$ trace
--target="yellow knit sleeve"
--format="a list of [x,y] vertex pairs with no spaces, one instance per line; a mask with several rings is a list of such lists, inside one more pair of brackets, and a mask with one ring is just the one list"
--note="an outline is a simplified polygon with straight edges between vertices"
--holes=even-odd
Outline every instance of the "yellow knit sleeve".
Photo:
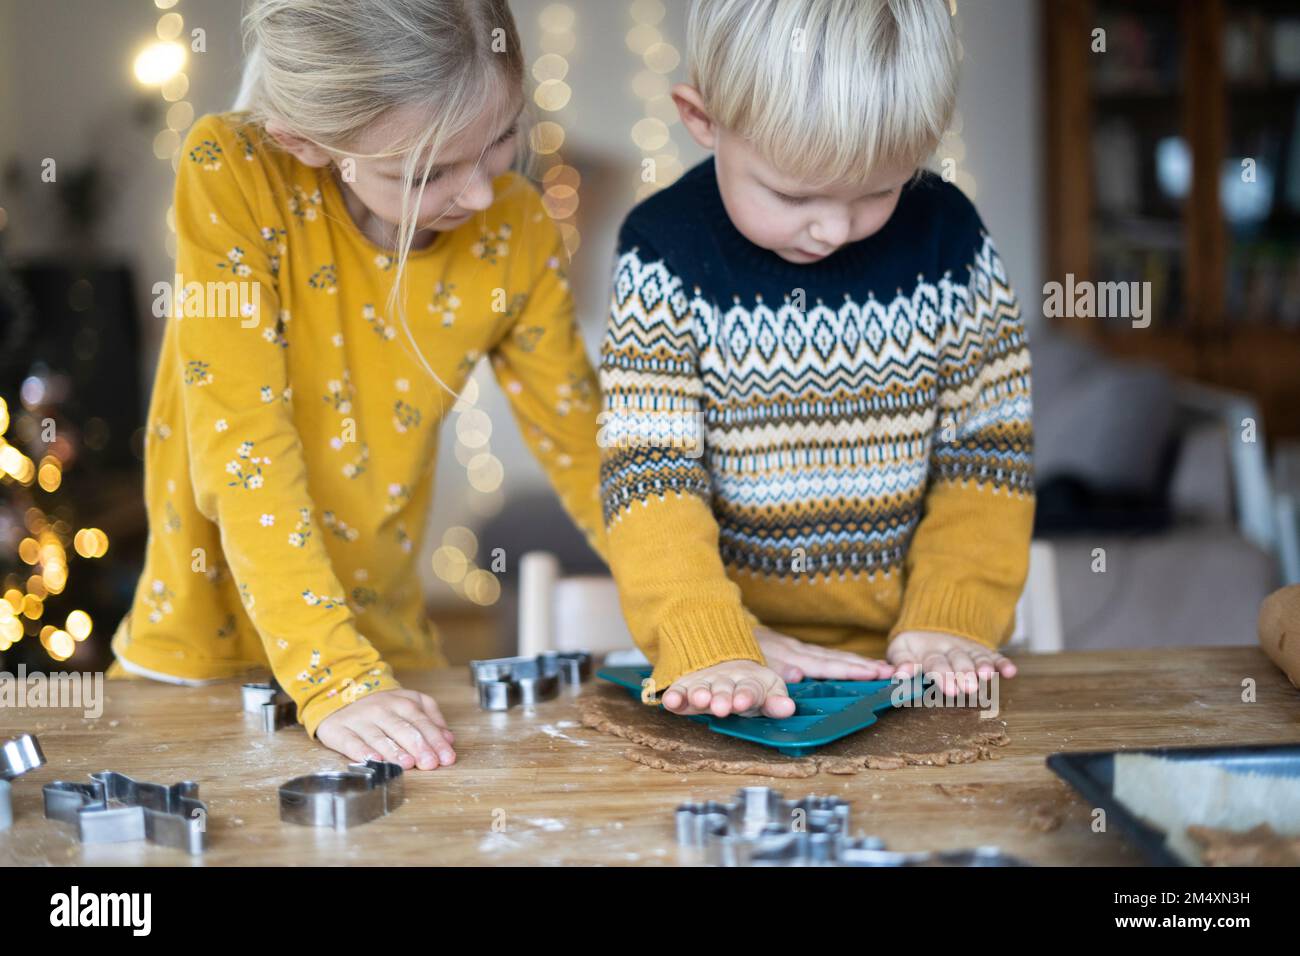
[[753,633],[757,620],[744,607],[739,587],[727,577],[719,549],[719,530],[711,508],[711,478],[704,464],[703,386],[698,367],[698,351],[691,327],[691,312],[681,281],[645,239],[624,235],[615,275],[609,322],[601,353],[600,376],[603,398],[602,435],[602,491],[611,569],[618,585],[623,612],[635,640],[655,666],[652,676],[655,693],[660,693],[685,674],[723,661],[741,659],[765,662]]
[[277,268],[263,238],[263,228],[274,231],[279,221],[264,168],[245,159],[246,141],[220,117],[205,117],[192,128],[183,147],[176,189],[177,271],[184,283],[172,313],[183,379],[183,405],[194,496],[198,510],[220,528],[224,556],[279,683],[297,702],[299,718],[313,736],[322,718],[363,694],[399,686],[373,646],[360,635],[326,551],[309,492],[302,445],[291,414],[292,393],[284,355],[274,332],[279,313]]
[[940,335],[937,414],[929,461],[930,475],[922,517],[907,550],[902,608],[888,639],[905,630],[933,630],[965,637],[996,649],[1013,632],[1015,608],[1026,578],[1033,522],[1031,367],[1027,341],[1019,307],[991,239],[985,234],[975,255],[970,282]]
[[565,510],[600,557],[608,561],[599,494],[599,452],[596,439],[600,389],[577,322],[568,279],[568,256],[556,225],[544,209],[535,187],[522,177],[513,176],[508,199],[517,210],[521,238],[511,260],[506,306],[517,313],[492,348],[491,366],[508,399],[524,439],[546,473]]

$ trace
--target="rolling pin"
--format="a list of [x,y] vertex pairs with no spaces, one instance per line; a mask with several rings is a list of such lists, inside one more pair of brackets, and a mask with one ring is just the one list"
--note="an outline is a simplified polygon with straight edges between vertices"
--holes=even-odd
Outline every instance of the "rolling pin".
[[1283,587],[1265,599],[1261,607],[1258,622],[1258,635],[1261,646],[1270,659],[1284,672],[1294,686],[1300,689],[1300,584]]

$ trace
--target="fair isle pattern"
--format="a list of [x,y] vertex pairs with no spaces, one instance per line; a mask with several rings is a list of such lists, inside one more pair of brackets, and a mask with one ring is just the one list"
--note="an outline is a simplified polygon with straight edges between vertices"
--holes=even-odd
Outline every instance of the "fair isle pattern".
[[[671,494],[696,495],[710,504],[719,526],[722,558],[730,570],[807,581],[810,577],[890,574],[900,567],[923,512],[927,489],[942,482],[971,485],[988,494],[1032,495],[1030,359],[1017,304],[991,238],[984,233],[961,282],[948,271],[931,283],[922,276],[890,301],[813,302],[803,311],[789,297],[775,308],[759,299],[721,309],[695,289],[691,295],[664,261],[632,246],[621,255],[616,270],[611,320],[602,349],[601,377],[606,409],[602,479],[606,524],[612,526],[628,508]],[[705,454],[692,457],[678,440],[696,419],[702,422]]]

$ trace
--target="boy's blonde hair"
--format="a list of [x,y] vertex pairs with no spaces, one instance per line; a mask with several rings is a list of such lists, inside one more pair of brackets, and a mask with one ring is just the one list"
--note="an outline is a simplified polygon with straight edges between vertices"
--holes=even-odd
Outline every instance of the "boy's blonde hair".
[[882,165],[922,166],[933,153],[951,121],[957,90],[957,40],[947,0],[692,0],[687,39],[690,82],[699,91],[711,118],[729,132],[748,141],[771,166],[813,188],[840,185],[863,186]]
[[253,0],[243,16],[244,72],[235,107],[263,126],[272,119],[325,150],[356,155],[351,148],[365,129],[397,107],[424,107],[430,118],[430,128],[376,156],[404,156],[405,199],[396,238],[396,262],[387,311],[398,319],[426,371],[446,388],[421,355],[406,323],[402,289],[407,260],[416,231],[417,200],[438,157],[448,142],[482,116],[486,103],[497,102],[501,124],[510,118],[504,113],[524,88],[525,64],[522,46],[507,0]]

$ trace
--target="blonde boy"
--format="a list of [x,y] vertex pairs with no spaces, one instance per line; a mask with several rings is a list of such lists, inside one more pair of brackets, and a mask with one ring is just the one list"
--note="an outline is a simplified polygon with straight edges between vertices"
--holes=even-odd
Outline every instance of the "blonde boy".
[[1030,362],[1016,299],[980,215],[956,187],[923,169],[951,120],[957,85],[956,40],[946,0],[694,0],[689,25],[690,82],[672,89],[684,126],[713,156],[634,209],[621,229],[611,317],[600,364],[605,413],[602,489],[610,562],[633,635],[655,664],[652,681],[666,707],[679,713],[788,715],[795,710],[783,683],[809,677],[873,678],[933,673],[948,693],[973,689],[978,678],[1016,670],[996,649],[1009,635],[1026,572],[1034,502],[1031,479]]

